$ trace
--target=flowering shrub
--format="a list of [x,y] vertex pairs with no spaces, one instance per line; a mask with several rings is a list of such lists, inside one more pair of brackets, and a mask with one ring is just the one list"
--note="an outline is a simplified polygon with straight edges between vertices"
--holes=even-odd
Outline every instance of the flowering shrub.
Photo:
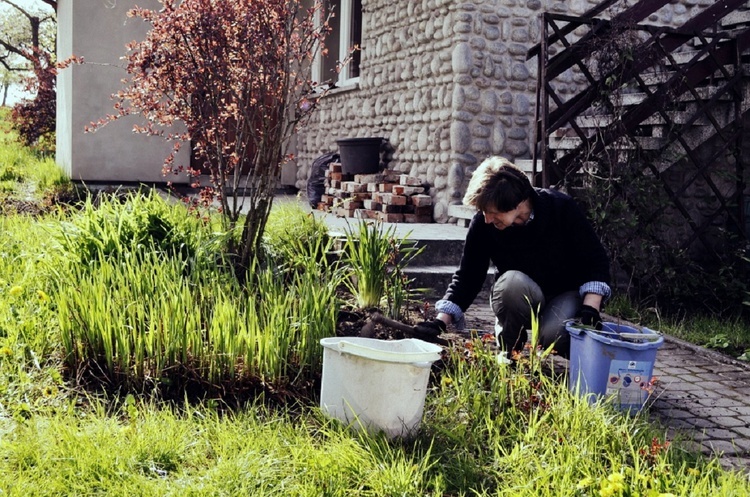
[[54,137],[56,122],[56,77],[57,71],[53,63],[51,55],[41,50],[36,50],[32,57],[33,75],[27,79],[25,90],[34,95],[33,99],[24,100],[15,106],[11,114],[11,120],[13,127],[18,133],[23,144],[27,146],[38,146],[45,152],[54,152]]

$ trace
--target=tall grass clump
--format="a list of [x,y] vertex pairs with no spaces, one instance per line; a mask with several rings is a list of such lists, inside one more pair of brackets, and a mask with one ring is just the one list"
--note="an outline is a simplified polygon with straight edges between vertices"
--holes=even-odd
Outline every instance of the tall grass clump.
[[264,233],[264,250],[270,264],[283,267],[291,271],[296,264],[304,264],[309,258],[323,263],[328,263],[329,256],[333,249],[333,245],[327,225],[322,221],[317,219],[308,209],[303,208],[301,202],[280,202],[275,204],[269,216]]
[[78,263],[88,265],[96,261],[114,257],[121,257],[132,252],[153,250],[171,257],[175,257],[196,266],[220,262],[215,258],[221,255],[223,236],[211,232],[212,225],[203,218],[192,213],[184,206],[170,203],[153,190],[126,193],[121,196],[104,194],[96,203],[90,195],[83,204],[79,214],[74,216],[68,221],[61,223],[58,239],[64,253],[75,258]]
[[328,250],[319,236],[319,244],[300,244],[297,255],[287,249],[288,267],[256,264],[244,287],[230,274],[230,264],[223,264],[219,244],[215,242],[202,221],[186,221],[181,206],[171,206],[157,196],[136,196],[95,206],[89,201],[79,215],[63,226],[60,238],[63,257],[69,261],[57,290],[60,329],[68,367],[77,372],[102,370],[110,382],[140,389],[166,378],[172,384],[192,379],[216,386],[241,385],[250,382],[279,385],[306,378],[320,370],[320,338],[334,335],[339,302],[336,290],[345,273],[342,269],[322,263],[310,255]]
[[356,226],[347,228],[343,261],[351,267],[353,275],[347,282],[347,287],[354,296],[357,306],[362,309],[380,307],[386,298],[387,313],[392,317],[398,318],[401,312],[401,307],[408,298],[410,281],[402,271],[424,248],[418,247],[408,241],[408,235],[399,239],[395,234],[395,224],[385,230],[382,223],[360,219]]

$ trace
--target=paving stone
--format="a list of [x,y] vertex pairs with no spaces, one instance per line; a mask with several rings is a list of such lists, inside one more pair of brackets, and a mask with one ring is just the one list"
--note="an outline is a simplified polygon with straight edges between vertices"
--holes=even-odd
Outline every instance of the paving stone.
[[729,428],[740,427],[744,427],[746,424],[741,420],[737,417],[729,416],[717,416],[712,418],[713,422],[722,427]]
[[750,439],[740,436],[731,438],[732,443],[736,445],[737,448],[746,454],[750,451]]
[[668,368],[663,370],[661,367],[655,366],[654,369],[654,374],[658,373],[660,374],[664,374],[664,372],[668,370],[670,375],[674,375],[687,374],[691,372],[686,369],[678,366],[671,366]]
[[725,380],[721,382],[726,388],[730,389],[734,389],[736,388],[741,389],[745,389],[750,390],[750,382],[745,381],[741,380]]
[[696,373],[696,376],[704,380],[719,382],[727,379],[727,377],[723,375],[717,373],[709,372],[705,372],[701,373]]
[[660,411],[667,416],[672,419],[690,419],[695,417],[695,415],[689,411],[682,409],[676,408]]
[[732,398],[727,398],[725,395],[720,397],[709,397],[696,400],[700,405],[708,407],[739,407],[743,405],[740,399]]
[[692,424],[695,427],[704,430],[716,427],[716,424],[710,419],[703,417],[694,416],[694,417],[685,419],[687,422]]
[[728,409],[742,416],[750,416],[750,404],[744,404],[746,405],[728,407]]
[[661,382],[662,386],[665,390],[676,391],[685,391],[698,390],[703,391],[703,387],[699,384],[683,381],[677,378],[669,380],[662,378]]

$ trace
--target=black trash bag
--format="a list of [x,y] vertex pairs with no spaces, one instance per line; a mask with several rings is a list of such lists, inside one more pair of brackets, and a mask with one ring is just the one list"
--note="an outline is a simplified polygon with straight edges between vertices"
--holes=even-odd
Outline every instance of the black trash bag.
[[328,168],[329,164],[340,160],[339,152],[328,152],[315,159],[312,164],[307,184],[307,195],[310,206],[315,209],[320,201],[325,191],[325,172]]

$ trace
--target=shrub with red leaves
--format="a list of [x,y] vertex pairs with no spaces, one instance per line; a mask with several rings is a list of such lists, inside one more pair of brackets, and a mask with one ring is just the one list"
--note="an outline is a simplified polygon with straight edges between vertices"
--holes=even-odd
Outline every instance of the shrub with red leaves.
[[[286,145],[296,128],[313,110],[315,102],[308,99],[315,86],[310,77],[313,60],[329,30],[326,20],[320,20],[321,4],[305,9],[299,0],[160,0],[163,7],[160,11],[135,7],[128,15],[142,19],[152,26],[144,41],[130,43],[126,58],[128,75],[124,89],[115,95],[116,114],[92,124],[96,127],[125,115],[142,115],[143,123],[134,127],[135,132],[161,136],[173,142],[175,152],[187,141],[211,177],[212,188],[205,190],[202,199],[208,203],[218,201],[229,230],[242,221],[243,234],[237,251],[240,273],[247,268],[258,251],[280,172]],[[164,162],[164,174],[188,173],[194,177],[201,173],[186,165],[176,164],[174,151]],[[176,131],[172,126],[177,123],[185,132]]]
[[56,122],[56,77],[57,71],[50,54],[37,49],[31,59],[33,66],[33,75],[27,79],[25,90],[35,96],[31,99],[26,99],[17,104],[13,109],[11,115],[12,126],[18,132],[21,142],[29,147],[43,143],[47,149],[54,144],[54,137]]

